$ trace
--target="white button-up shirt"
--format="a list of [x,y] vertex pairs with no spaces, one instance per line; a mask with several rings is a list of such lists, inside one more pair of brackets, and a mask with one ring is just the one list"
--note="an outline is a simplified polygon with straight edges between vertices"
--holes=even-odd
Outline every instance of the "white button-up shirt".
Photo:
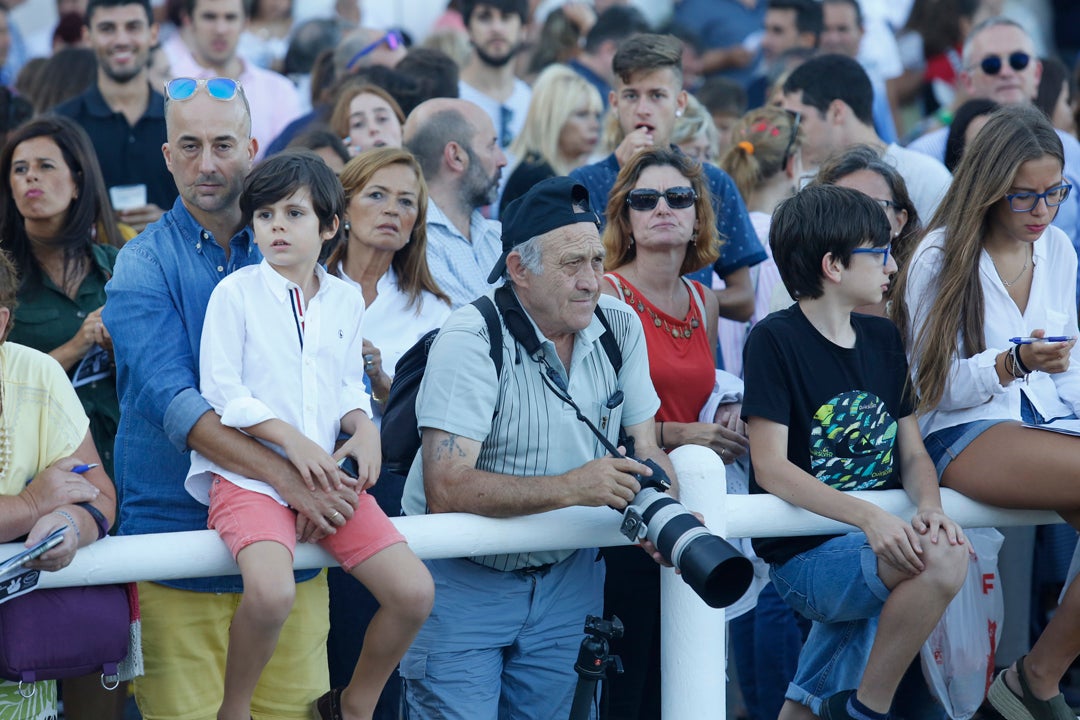
[[[361,324],[365,304],[359,291],[318,267],[319,289],[305,306],[299,287],[279,274],[266,262],[235,271],[214,289],[207,308],[200,349],[200,392],[219,414],[224,425],[243,429],[274,418],[287,422],[329,452],[333,451],[343,416],[356,408],[371,416],[370,399],[364,389]],[[209,505],[210,472],[218,474],[244,488],[266,494],[286,504],[268,483],[232,473],[193,451],[185,489],[199,501]],[[278,446],[263,442],[280,453]]]
[[[1077,256],[1069,239],[1059,228],[1050,225],[1033,245],[1033,280],[1026,309],[1022,314],[997,274],[991,258],[985,250],[980,250],[979,273],[984,299],[984,332],[987,349],[969,358],[954,358],[943,397],[935,409],[919,419],[924,436],[941,429],[981,419],[1021,419],[1021,390],[1025,393],[1046,420],[1080,412],[1080,346],[1073,346],[1071,365],[1066,372],[1053,374],[1033,372],[1026,381],[1014,381],[1004,386],[1000,384],[995,365],[997,355],[1011,347],[1009,338],[1029,335],[1033,329],[1043,328],[1048,336],[1075,336],[1077,332],[1077,312],[1073,301],[1077,272]],[[910,261],[906,301],[915,338],[926,322],[935,297],[944,258],[943,231],[938,229],[926,236],[916,249]]]

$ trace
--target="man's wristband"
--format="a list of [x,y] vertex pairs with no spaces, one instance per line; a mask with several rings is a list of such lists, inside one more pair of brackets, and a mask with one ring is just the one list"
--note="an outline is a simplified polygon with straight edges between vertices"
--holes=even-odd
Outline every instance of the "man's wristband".
[[99,540],[107,534],[109,528],[109,524],[103,513],[89,502],[74,503],[76,506],[81,508],[91,515],[98,529],[98,538]]

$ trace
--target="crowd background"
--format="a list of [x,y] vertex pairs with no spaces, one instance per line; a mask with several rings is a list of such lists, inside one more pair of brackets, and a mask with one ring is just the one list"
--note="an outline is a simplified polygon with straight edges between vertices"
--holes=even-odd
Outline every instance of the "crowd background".
[[[543,178],[568,173],[613,154],[625,166],[639,130],[652,141],[651,120],[629,128],[609,106],[617,44],[639,31],[670,33],[682,41],[682,83],[692,94],[677,113],[669,140],[693,160],[720,166],[731,175],[764,247],[773,206],[823,168],[816,182],[840,184],[861,171],[881,176],[862,192],[881,196],[894,231],[894,249],[901,267],[943,197],[963,151],[999,104],[1029,102],[1046,113],[1064,142],[1064,180],[1075,183],[1078,158],[1080,6],[1068,0],[641,0],[482,2],[467,24],[457,0],[254,0],[154,0],[155,30],[132,42],[133,76],[115,59],[115,44],[84,25],[87,0],[0,0],[0,138],[58,107],[86,131],[102,168],[84,168],[90,147],[63,153],[96,212],[56,231],[51,250],[84,266],[78,279],[108,279],[115,250],[171,207],[177,195],[158,149],[165,136],[160,91],[173,76],[239,78],[250,102],[259,160],[287,147],[310,147],[340,174],[355,156],[380,148],[342,176],[352,215],[328,269],[362,286],[370,310],[372,281],[383,299],[364,352],[373,398],[386,397],[396,361],[411,343],[482,289],[492,261],[481,246],[498,235],[498,210]],[[1020,581],[1006,586],[1008,621],[998,657],[1009,661],[1023,652],[1052,615],[1077,538],[1062,526],[1009,531],[1002,565]],[[73,315],[61,306],[50,337],[33,337],[35,313],[49,323],[48,297],[22,286],[12,341],[57,351],[57,342],[108,350],[108,335],[97,320],[102,299],[50,279],[47,288],[55,305],[62,292],[81,305]],[[740,374],[741,344],[753,323],[789,301],[770,257],[749,268],[754,313],[720,311],[718,342],[713,294],[699,309],[717,366]],[[467,146],[468,171],[426,156],[416,127],[430,119],[412,110],[432,98],[463,98],[475,103],[470,128],[494,129],[495,147]],[[995,72],[964,66],[966,33],[995,15],[1012,19],[1024,32],[1032,57],[1020,64],[1006,48]],[[386,166],[402,171],[420,206],[386,210],[398,225],[386,239],[356,219],[383,210],[368,208],[367,184]],[[89,123],[95,87],[110,107],[125,115],[140,162],[118,160],[108,126]],[[111,470],[110,431],[115,432],[115,406],[100,401],[80,392],[104,466]],[[18,245],[26,239],[13,231],[2,245],[41,285],[45,264],[38,236],[33,254]],[[964,72],[1017,80],[1022,95],[1033,76],[1038,91],[1020,99],[964,82]],[[1075,192],[1054,220],[1077,246],[1080,236]],[[835,90],[818,77],[849,77],[865,78],[869,94]],[[481,275],[465,277],[453,237],[467,241]],[[129,107],[119,88],[134,76],[153,90]],[[482,8],[526,5],[528,16],[518,25]],[[8,155],[29,137],[72,134],[65,119],[59,128],[15,136]],[[721,294],[726,283],[707,265],[693,276]],[[402,338],[389,309],[416,315]],[[939,158],[925,140],[950,125]],[[1080,706],[1080,684],[1065,676],[1066,698]],[[747,712],[731,682],[731,718]],[[115,191],[143,184],[137,202]],[[84,353],[59,359],[71,374]],[[637,272],[633,256],[610,270]],[[669,438],[680,430],[674,414],[667,416]],[[391,152],[405,143],[417,157]],[[843,164],[836,153],[858,146]],[[847,108],[833,119],[835,101]]]

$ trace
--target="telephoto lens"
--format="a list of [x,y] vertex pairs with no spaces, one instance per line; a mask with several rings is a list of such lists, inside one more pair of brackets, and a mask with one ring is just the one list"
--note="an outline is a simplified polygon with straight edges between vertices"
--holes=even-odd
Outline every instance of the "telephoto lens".
[[670,483],[664,471],[653,460],[638,460],[653,470],[651,477],[638,476],[641,489],[624,511],[621,533],[632,541],[651,540],[666,561],[679,570],[683,579],[711,608],[724,608],[736,602],[748,589],[753,579],[753,566],[749,560],[724,539],[712,533],[677,500],[666,493]]

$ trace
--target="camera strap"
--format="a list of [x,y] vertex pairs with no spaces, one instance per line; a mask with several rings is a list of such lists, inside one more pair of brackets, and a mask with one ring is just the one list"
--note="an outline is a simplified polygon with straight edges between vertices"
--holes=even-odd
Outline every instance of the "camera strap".
[[[615,457],[625,457],[581,410],[571,397],[560,373],[551,365],[542,349],[542,344],[515,293],[506,284],[495,291],[495,302],[504,323],[514,340],[524,348],[528,356],[541,366],[540,374],[544,383],[554,395],[573,409],[578,420],[584,423],[606,449]],[[597,304],[594,312],[605,328],[600,340],[617,376],[622,364],[622,355],[605,316]],[[615,394],[621,399],[621,390]]]

